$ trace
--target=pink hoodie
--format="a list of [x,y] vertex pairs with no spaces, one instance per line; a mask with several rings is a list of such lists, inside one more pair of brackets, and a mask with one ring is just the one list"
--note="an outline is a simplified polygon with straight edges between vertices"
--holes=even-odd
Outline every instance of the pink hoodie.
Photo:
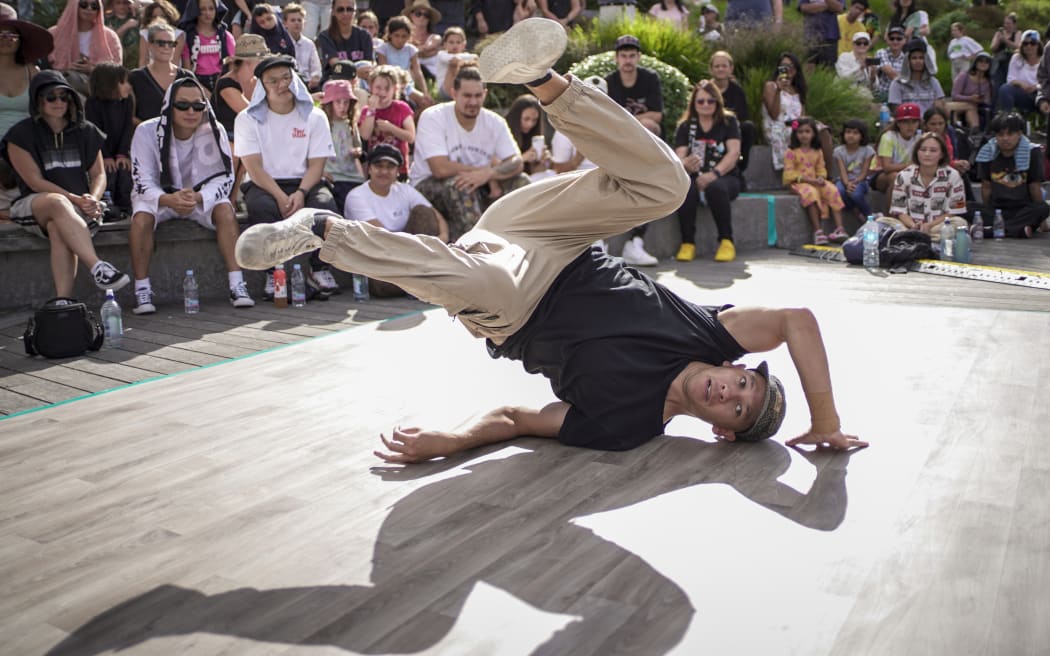
[[[55,26],[48,28],[54,38],[55,47],[49,58],[54,68],[60,71],[68,71],[80,58],[78,19],[79,0],[68,0],[66,7]],[[95,15],[95,23],[92,29],[92,36],[89,55],[89,61],[93,64],[104,62],[121,63],[123,55],[120,40],[113,30],[105,26],[103,21],[104,7],[102,0],[91,0],[99,3],[100,9]]]

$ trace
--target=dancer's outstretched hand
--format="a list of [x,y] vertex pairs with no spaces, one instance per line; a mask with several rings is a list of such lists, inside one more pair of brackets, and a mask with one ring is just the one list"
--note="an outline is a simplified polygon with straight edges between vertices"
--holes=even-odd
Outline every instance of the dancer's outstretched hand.
[[422,462],[436,458],[450,455],[462,449],[454,433],[424,430],[418,427],[402,428],[398,427],[394,429],[391,436],[380,435],[382,441],[388,451],[375,450],[374,454],[386,462],[405,464]]
[[854,448],[863,448],[869,446],[869,442],[860,440],[854,435],[848,435],[839,430],[829,433],[817,433],[811,430],[803,434],[794,438],[790,439],[785,443],[789,446],[794,446],[802,444],[812,444],[820,446],[825,446],[839,450],[846,450]]

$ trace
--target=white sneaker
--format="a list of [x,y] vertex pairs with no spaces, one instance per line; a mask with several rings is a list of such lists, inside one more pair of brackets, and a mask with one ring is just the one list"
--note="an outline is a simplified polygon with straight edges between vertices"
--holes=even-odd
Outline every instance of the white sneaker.
[[322,291],[331,295],[338,294],[342,291],[329,270],[325,269],[323,270],[311,271],[310,278],[316,287]]
[[243,280],[230,288],[230,302],[234,308],[254,307],[255,303],[248,293],[246,284]]
[[309,208],[305,208],[296,212],[288,218],[278,222],[251,226],[240,235],[236,243],[235,254],[238,263],[243,269],[258,270],[268,269],[289,260],[298,255],[318,249],[324,245],[324,241],[312,231],[315,217],[319,214],[337,215]]
[[635,266],[655,266],[659,263],[657,259],[645,251],[644,247],[644,243],[641,237],[636,237],[626,242],[623,249],[622,254],[625,263]]
[[484,80],[489,83],[523,84],[542,78],[558,60],[566,48],[567,38],[565,28],[557,22],[546,18],[528,18],[514,25],[501,36],[482,51],[479,61],[479,69]]
[[117,269],[113,265],[108,262],[99,260],[91,269],[91,273],[97,287],[102,290],[112,289],[115,292],[122,288],[130,282],[130,277]]
[[152,292],[151,288],[141,288],[135,290],[135,296],[136,304],[132,311],[135,315],[152,314],[157,310],[152,302]]

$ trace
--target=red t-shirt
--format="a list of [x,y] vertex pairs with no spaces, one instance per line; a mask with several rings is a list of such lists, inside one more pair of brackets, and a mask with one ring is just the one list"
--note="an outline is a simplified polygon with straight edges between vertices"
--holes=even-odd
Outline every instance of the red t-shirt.
[[[374,110],[376,121],[383,119],[399,127],[404,127],[405,121],[413,116],[413,111],[409,105],[402,101],[394,100],[388,108]],[[367,144],[369,150],[382,143],[393,145],[401,151],[404,162],[399,172],[407,176],[409,168],[409,143],[391,135],[373,130],[373,133]]]

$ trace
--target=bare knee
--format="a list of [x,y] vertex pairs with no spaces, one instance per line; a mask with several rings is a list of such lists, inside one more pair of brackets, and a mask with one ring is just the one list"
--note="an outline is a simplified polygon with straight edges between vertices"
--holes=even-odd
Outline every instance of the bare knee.
[[156,224],[156,220],[155,216],[149,213],[140,211],[135,213],[132,217],[131,224],[133,228],[141,230],[144,229],[153,230]]

